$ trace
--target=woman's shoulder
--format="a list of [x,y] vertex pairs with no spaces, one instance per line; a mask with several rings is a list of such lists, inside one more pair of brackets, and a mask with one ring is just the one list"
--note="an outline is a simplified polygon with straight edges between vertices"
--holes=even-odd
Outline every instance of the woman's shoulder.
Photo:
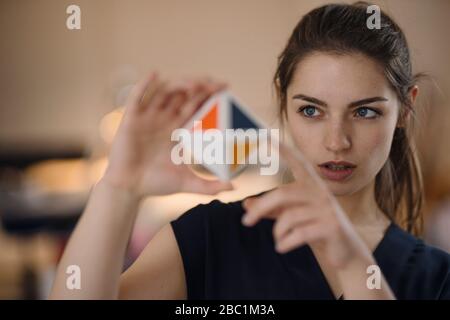
[[242,250],[241,243],[235,241],[245,239],[246,243],[256,244],[262,237],[267,240],[267,234],[271,234],[271,220],[264,220],[253,228],[249,228],[244,226],[241,221],[242,217],[245,212],[242,203],[246,198],[263,194],[268,191],[264,191],[235,201],[231,201],[227,202],[216,199],[204,204],[200,204],[183,213],[176,219],[170,222],[177,240],[193,247],[199,247],[206,246],[224,249],[232,247],[236,250]]
[[244,199],[232,202],[224,202],[218,199],[214,199],[207,203],[201,203],[196,205],[183,213],[170,223],[172,223],[172,225],[186,222],[187,221],[191,221],[201,226],[201,222],[209,221],[213,215],[215,221],[220,220],[229,219],[231,217],[240,215],[243,210],[241,204]]
[[450,265],[450,254],[441,249],[428,244],[424,240],[413,235],[405,231],[395,224],[392,225],[393,231],[393,238],[392,240],[396,242],[405,246],[404,250],[408,250],[408,245],[411,249],[409,260],[410,263],[417,263],[425,265],[429,267],[433,264],[436,264],[440,266],[446,267],[446,270],[449,271]]
[[438,248],[427,244],[423,240],[412,235],[405,231],[393,223],[389,229],[385,239],[376,252],[376,257],[388,281],[395,287],[398,296],[406,298],[446,299],[450,299],[450,254]]
[[240,199],[232,201],[222,201],[218,199],[214,199],[207,203],[201,203],[193,207],[182,214],[174,221],[182,220],[186,219],[203,220],[213,217],[216,222],[225,221],[223,220],[230,221],[237,219],[240,219],[244,213],[244,209],[242,206],[242,202],[249,197],[253,197],[261,195],[269,191],[270,190],[264,191],[244,197]]

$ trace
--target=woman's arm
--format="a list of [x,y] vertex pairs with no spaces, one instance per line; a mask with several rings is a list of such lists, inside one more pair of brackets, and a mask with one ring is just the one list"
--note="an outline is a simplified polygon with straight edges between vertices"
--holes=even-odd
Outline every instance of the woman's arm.
[[369,277],[373,274],[367,272],[368,268],[372,266],[378,268],[375,259],[370,255],[365,255],[363,256],[358,256],[347,263],[344,267],[337,270],[338,278],[343,291],[344,298],[350,300],[390,300],[395,299],[395,297],[391,290],[380,269],[374,271],[373,275],[380,278],[380,287],[372,287],[368,282]]
[[[67,299],[186,299],[187,295],[183,264],[176,240],[170,223],[163,227],[150,241],[142,253],[129,269],[121,275],[127,243],[135,220],[138,204],[136,197],[125,190],[113,186],[102,180],[95,187],[87,207],[68,244],[58,267],[57,277],[50,298]],[[81,271],[81,290],[71,290],[65,285],[68,276],[65,271],[69,265],[78,265]]]
[[[171,194],[178,192],[192,192],[212,194],[233,188],[230,183],[201,179],[184,165],[175,165],[170,158],[172,145],[171,138],[172,131],[182,126],[203,103],[210,96],[226,86],[222,83],[216,83],[209,79],[192,80],[175,83],[162,82],[155,74],[148,77],[136,85],[128,98],[123,119],[114,140],[106,173],[93,189],[86,207],[70,239],[58,268],[50,299],[111,299],[130,296],[132,289],[138,292],[145,292],[146,297],[171,296],[178,297],[183,295],[183,271],[175,239],[168,226],[155,236],[145,253],[145,258],[138,259],[138,263],[127,272],[119,291],[119,278],[122,270],[126,248],[136,217],[141,199],[147,196]],[[66,282],[71,276],[65,272],[70,265],[79,267],[81,283],[81,289],[69,289]],[[157,285],[158,283],[171,286],[167,289]],[[170,277],[174,282],[166,281]]]
[[[86,208],[77,225],[68,243],[59,265],[50,298],[55,299],[114,299],[118,297],[119,279],[123,267],[126,248],[136,216],[139,203],[138,198],[131,192],[113,186],[102,180],[94,187]],[[80,268],[81,289],[70,289],[65,285],[69,275],[65,272],[71,264]]]
[[167,223],[152,239],[138,258],[128,270],[122,274],[120,284],[119,299],[144,299],[148,300],[161,299],[167,300],[174,299],[182,300],[187,299],[187,290],[184,267],[180,251],[171,224]]
[[273,229],[273,233],[276,245],[276,250],[280,253],[285,253],[302,245],[320,246],[327,260],[327,264],[335,271],[341,288],[346,299],[393,299],[394,297],[380,270],[381,288],[371,290],[367,285],[367,279],[371,276],[367,272],[367,268],[372,265],[376,266],[375,260],[367,246],[357,232],[336,199],[316,173],[308,161],[299,153],[280,143],[280,153],[288,163],[293,172],[296,179],[294,183],[284,185],[259,197],[246,199],[243,204],[247,212],[243,218],[243,223],[248,226],[252,226],[263,218],[271,218],[276,220]]

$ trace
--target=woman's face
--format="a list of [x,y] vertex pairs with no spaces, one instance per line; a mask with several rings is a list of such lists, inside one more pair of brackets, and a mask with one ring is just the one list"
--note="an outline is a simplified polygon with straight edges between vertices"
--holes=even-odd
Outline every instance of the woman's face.
[[[394,132],[397,122],[400,106],[397,97],[384,76],[382,67],[373,60],[361,54],[351,54],[337,55],[322,53],[314,53],[306,57],[299,62],[287,91],[287,107],[288,127],[295,143],[328,185],[335,195],[347,195],[358,191],[370,184],[388,159]],[[356,165],[353,169],[328,168],[319,165],[330,161],[345,161]]]

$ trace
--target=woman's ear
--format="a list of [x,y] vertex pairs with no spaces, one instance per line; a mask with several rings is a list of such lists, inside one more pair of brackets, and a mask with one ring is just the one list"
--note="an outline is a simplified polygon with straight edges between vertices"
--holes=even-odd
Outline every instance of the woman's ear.
[[[404,127],[407,122],[408,122],[411,112],[410,108],[409,108],[402,106],[403,110],[404,111],[400,113],[399,121],[398,119],[397,127]],[[414,106],[417,96],[419,92],[419,88],[416,84],[410,89],[409,93],[409,97],[411,108]]]
[[419,88],[418,85],[415,85],[410,89],[409,93],[412,106],[415,102],[419,92]]

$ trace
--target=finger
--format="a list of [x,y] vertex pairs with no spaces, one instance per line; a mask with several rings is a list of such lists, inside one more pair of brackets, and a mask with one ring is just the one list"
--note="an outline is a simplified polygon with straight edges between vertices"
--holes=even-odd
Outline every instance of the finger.
[[315,222],[317,223],[305,225],[301,225],[295,228],[289,233],[279,240],[276,244],[276,251],[279,253],[285,253],[303,245],[307,243],[311,243],[323,239],[326,235],[327,231],[323,224],[319,222]]
[[212,84],[210,85],[204,81],[184,81],[179,81],[171,83],[167,83],[167,85],[161,86],[159,94],[156,92],[152,102],[153,107],[150,108],[155,112],[150,113],[149,116],[153,117],[157,111],[158,115],[163,121],[171,119],[170,120],[171,127],[178,127],[185,121],[185,115],[180,115],[180,110],[185,103],[192,104],[194,107],[202,105],[205,101],[213,92],[213,90],[217,90],[218,84]]
[[139,108],[141,101],[141,100],[146,92],[146,90],[152,85],[150,84],[154,84],[158,82],[158,75],[156,72],[152,72],[147,76],[142,79],[136,84],[133,87],[126,101],[126,105],[130,107],[131,108]]
[[200,89],[205,89],[211,91],[223,90],[223,89],[228,87],[227,83],[223,81],[216,80],[208,76],[204,77],[200,77],[195,79],[189,78],[183,78],[183,81],[186,82],[190,83],[195,86],[197,90]]
[[281,239],[288,234],[290,230],[295,228],[302,224],[312,223],[317,218],[317,214],[310,211],[306,211],[304,207],[295,206],[287,209],[283,210],[280,216],[277,220],[274,226],[273,231],[273,236],[277,241]]
[[227,84],[225,82],[216,80],[209,76],[205,76],[200,78],[199,79],[198,81],[205,85],[208,90],[212,91],[216,91],[218,86],[222,86]]
[[161,113],[161,117],[168,116],[172,117],[176,116],[181,105],[187,102],[191,94],[192,89],[186,84],[180,84],[169,90],[169,96],[166,102],[168,103],[157,111]]
[[159,112],[167,103],[170,100],[172,87],[168,80],[162,80],[157,84],[149,89],[149,93],[146,93],[145,101],[142,102],[142,104],[145,108],[154,112]]
[[168,83],[168,92],[171,94],[177,94],[181,92],[187,93],[191,96],[197,91],[201,90],[202,89],[201,85],[198,81],[187,79],[181,79],[183,80],[178,80]]
[[225,191],[230,191],[235,189],[231,182],[225,181],[214,180],[214,181],[203,179],[197,176],[193,173],[189,172],[187,177],[181,188],[181,191],[184,192],[197,193],[209,195],[214,195],[220,192]]
[[228,87],[227,83],[219,81],[213,81],[209,78],[192,81],[194,82],[194,88],[190,97],[189,101],[179,107],[178,112],[179,117],[178,121],[180,126],[183,126],[197,110],[201,108],[204,103],[214,95],[220,91],[224,90]]
[[200,109],[205,102],[216,92],[207,91],[204,87],[202,90],[196,92],[191,99],[184,104],[179,107],[178,117],[176,123],[176,127],[184,127],[188,121],[193,115],[196,111]]
[[177,113],[179,109],[180,105],[184,104],[190,99],[191,99],[195,92],[198,92],[201,88],[198,87],[198,83],[188,80],[175,81],[177,82],[166,83],[165,87],[160,89],[162,90],[160,97],[155,96],[153,103],[154,105],[152,111],[149,115],[150,117],[154,117],[156,112],[159,118],[165,121],[170,116],[170,124],[177,120],[173,118]]
[[204,96],[199,98],[201,102],[193,102],[201,105],[209,98],[209,97],[217,92],[217,90],[221,90],[227,86],[223,83],[218,83],[208,79],[208,82],[204,81],[197,81],[195,82],[187,80],[184,81],[174,88],[174,94],[171,103],[165,108],[171,116],[175,114],[178,116],[184,105],[186,103],[192,98],[197,99],[196,94],[204,94]]
[[[245,211],[249,210],[249,209],[252,205],[252,203],[259,197],[249,197],[242,201],[242,206],[244,210]],[[278,208],[268,213],[263,217],[265,218],[276,219],[281,215],[283,208]]]
[[215,94],[216,92],[224,90],[228,88],[229,86],[226,82],[220,81],[211,81],[207,83],[207,84],[211,94]]
[[288,206],[295,205],[306,204],[308,199],[305,192],[301,193],[299,188],[292,185],[280,187],[261,196],[251,202],[244,201],[244,207],[248,210],[243,218],[243,223],[247,226],[252,226],[258,222],[259,220],[268,215],[273,211],[281,209]]

